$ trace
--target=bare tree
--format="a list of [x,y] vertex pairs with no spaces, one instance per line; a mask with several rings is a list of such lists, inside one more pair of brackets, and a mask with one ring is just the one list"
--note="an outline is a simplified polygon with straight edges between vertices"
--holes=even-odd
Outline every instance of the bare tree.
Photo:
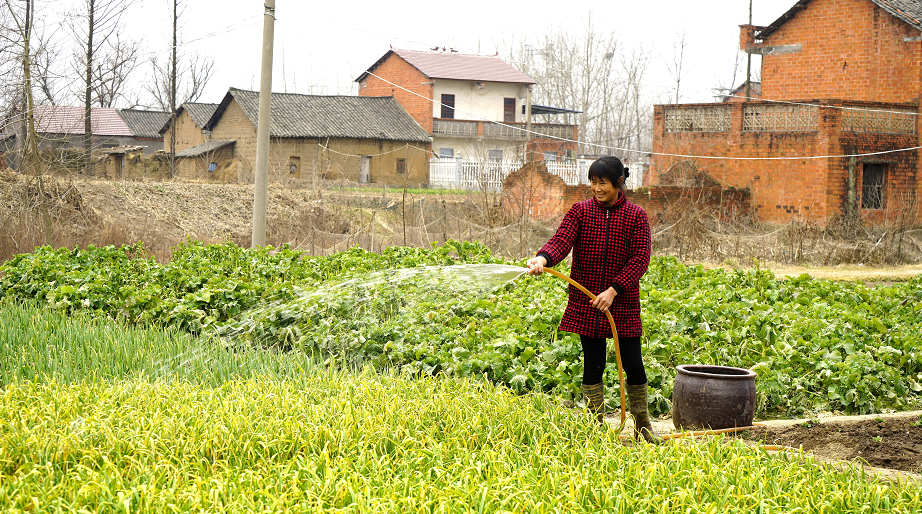
[[32,30],[34,23],[34,4],[32,0],[26,0],[21,9],[14,8],[10,0],[5,0],[5,5],[9,18],[15,28],[8,31],[6,40],[9,44],[8,49],[18,48],[23,81],[22,86],[22,97],[25,101],[23,121],[25,141],[22,145],[22,159],[20,164],[36,175],[39,195],[38,207],[43,220],[45,244],[49,245],[53,244],[51,222],[48,203],[44,191],[44,186],[33,113],[34,107],[31,77],[32,56],[31,51]]
[[124,38],[121,33],[115,32],[107,48],[94,65],[94,73],[92,83],[92,103],[101,107],[114,107],[120,100],[132,103],[129,96],[132,92],[126,91],[128,78],[138,65],[138,58],[142,52],[140,42]]
[[[204,92],[206,85],[213,75],[215,62],[213,58],[199,53],[193,53],[187,60],[180,56],[182,67],[177,74],[177,86],[176,105],[180,106],[184,103],[198,101]],[[144,87],[151,99],[151,104],[161,110],[166,111],[170,109],[171,99],[172,75],[170,61],[163,62],[156,57],[151,58],[152,74],[150,79]]]
[[680,100],[680,90],[681,82],[684,76],[683,66],[684,56],[684,52],[687,45],[686,38],[686,31],[684,30],[677,34],[677,38],[673,42],[673,53],[670,64],[667,60],[668,70],[675,83],[675,97],[674,101],[677,105]]
[[[82,0],[80,5],[71,15],[73,33],[79,45],[79,51],[76,56],[77,73],[82,79],[84,106],[84,149],[85,169],[87,174],[92,174],[91,143],[92,130],[91,119],[91,109],[94,102],[94,78],[104,76],[96,68],[98,62],[103,61],[105,49],[120,40],[119,33],[121,16],[133,0]],[[113,63],[129,64],[133,70],[137,56],[136,54],[132,60],[114,59]],[[124,79],[119,84],[124,85]]]
[[[160,108],[171,111],[169,160],[170,168],[170,178],[175,177],[176,167],[175,155],[176,121],[176,106],[199,98],[212,75],[214,66],[214,59],[197,53],[188,58],[184,58],[189,64],[180,69],[180,56],[178,52],[178,39],[179,19],[184,11],[180,0],[172,0],[172,36],[171,55],[165,64],[160,64],[156,57],[152,58],[153,75],[145,89],[153,98],[154,103]],[[184,93],[179,93],[181,85]],[[184,82],[183,76],[189,77]]]
[[510,62],[538,82],[534,90],[533,102],[582,111],[574,115],[560,115],[546,116],[545,122],[576,122],[579,126],[580,152],[584,154],[612,153],[613,148],[632,148],[637,151],[650,142],[651,118],[649,113],[652,103],[645,93],[642,83],[650,58],[642,47],[629,48],[622,45],[611,31],[600,29],[594,22],[590,12],[584,30],[574,33],[562,29],[537,37],[508,44]]

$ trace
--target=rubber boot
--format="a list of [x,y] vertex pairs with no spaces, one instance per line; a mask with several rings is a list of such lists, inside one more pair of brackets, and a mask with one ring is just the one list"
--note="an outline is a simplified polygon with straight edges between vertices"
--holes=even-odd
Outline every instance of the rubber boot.
[[631,414],[634,419],[634,440],[641,438],[648,443],[655,444],[661,444],[663,440],[654,434],[650,420],[648,410],[648,400],[647,383],[639,385],[626,385],[626,393],[629,409]]
[[590,412],[596,415],[596,420],[600,423],[604,423],[604,416],[603,412],[604,408],[604,392],[602,383],[590,385],[582,385],[582,390],[587,408]]

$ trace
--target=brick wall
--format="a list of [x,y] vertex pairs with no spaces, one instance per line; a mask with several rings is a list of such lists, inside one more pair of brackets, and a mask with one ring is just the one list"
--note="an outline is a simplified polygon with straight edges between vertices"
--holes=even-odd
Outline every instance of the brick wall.
[[563,216],[573,203],[589,197],[589,187],[584,185],[570,187],[558,176],[548,173],[545,165],[540,161],[525,164],[523,167],[507,176],[503,184],[503,209],[506,216],[515,219],[549,220]]
[[[560,177],[548,173],[542,161],[527,164],[506,178],[503,189],[503,208],[506,216],[515,219],[520,219],[524,216],[531,220],[554,221],[563,216],[573,204],[591,197],[591,190],[587,185],[567,186]],[[640,191],[626,190],[627,199],[645,209],[651,224],[669,221],[675,212],[693,204],[699,208],[710,209],[727,217],[750,214],[751,210],[749,191],[744,189],[723,188],[718,185],[700,186],[659,186],[644,188]]]
[[[178,152],[191,147],[203,144],[205,140],[200,127],[193,121],[187,109],[183,109],[177,118],[176,123],[176,151]],[[171,135],[168,127],[164,134],[163,148],[166,152],[170,152],[170,141]]]
[[[801,51],[762,57],[762,97],[771,99],[840,98],[881,102],[918,102],[920,98],[920,73],[922,58],[922,42],[903,42],[904,37],[919,36],[919,32],[891,15],[869,0],[814,0],[762,42],[764,46],[801,44]],[[744,38],[741,30],[741,45]]]
[[[433,96],[433,81],[396,54],[392,54],[372,72],[376,75],[369,75],[364,82],[359,84],[359,95],[375,97],[393,96],[426,131],[431,134],[433,127],[433,109],[431,100]],[[415,93],[411,93],[390,83],[397,84]]]
[[[809,132],[742,131],[743,105],[759,105],[755,102],[729,104],[732,110],[730,132],[665,132],[665,106],[656,106],[654,110],[653,154],[672,154],[726,157],[731,159],[713,159],[654,155],[644,185],[698,185],[685,180],[691,175],[703,173],[725,187],[750,190],[751,207],[760,220],[772,223],[786,223],[794,219],[824,223],[833,215],[844,212],[848,198],[848,158],[800,158],[877,152],[919,146],[918,135],[908,135],[841,132],[841,125],[841,100],[821,101],[817,130]],[[883,155],[867,162],[883,161],[888,165],[886,190],[889,198],[897,198],[919,190],[917,150]],[[848,104],[886,110],[897,107],[905,110],[907,105],[850,102]],[[786,160],[739,160],[741,159],[790,157]],[[682,108],[710,107],[715,104],[687,105]],[[861,176],[859,171],[856,182],[860,199]],[[873,217],[876,213],[861,213]]]

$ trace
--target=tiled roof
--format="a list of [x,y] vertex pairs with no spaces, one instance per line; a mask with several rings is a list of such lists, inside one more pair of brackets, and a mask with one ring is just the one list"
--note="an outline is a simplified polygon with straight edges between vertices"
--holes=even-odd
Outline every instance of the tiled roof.
[[[429,142],[429,136],[393,97],[324,96],[278,93],[272,93],[270,135],[274,137],[316,138],[327,137]],[[231,100],[235,100],[256,128],[258,117],[259,92],[231,88],[205,128],[210,131]]]
[[188,148],[176,153],[176,157],[193,157],[205,154],[228,145],[234,144],[235,140],[214,140]]
[[428,77],[434,79],[446,79],[491,82],[529,84],[536,84],[535,80],[495,56],[488,56],[468,54],[428,52],[394,49],[389,51],[355,81],[361,82],[391,55],[395,54],[406,61]]
[[[40,133],[65,134],[84,134],[84,108],[69,106],[35,106],[33,111],[36,129]],[[127,124],[123,121],[114,108],[103,108],[93,107],[91,111],[91,129],[93,135],[114,136],[125,136],[132,137],[133,135]]]
[[218,106],[218,104],[212,103],[196,103],[189,102],[182,104],[181,108],[188,110],[195,124],[200,127],[204,127],[214,113]]
[[160,128],[171,118],[169,112],[159,111],[149,111],[130,109],[119,109],[117,112],[128,126],[135,137],[162,139],[162,135],[159,132]]
[[[177,117],[185,110],[188,111],[193,121],[199,128],[203,128],[212,116],[217,108],[219,104],[205,103],[197,103],[187,102],[179,106],[176,111]],[[168,115],[166,121],[159,130],[159,134],[164,134],[169,128],[170,118]]]
[[[905,22],[917,30],[922,30],[922,0],[869,0],[883,9],[895,17]],[[758,37],[762,39],[767,38],[776,31],[784,24],[795,17],[797,13],[806,8],[812,0],[798,0],[795,5],[759,33]]]

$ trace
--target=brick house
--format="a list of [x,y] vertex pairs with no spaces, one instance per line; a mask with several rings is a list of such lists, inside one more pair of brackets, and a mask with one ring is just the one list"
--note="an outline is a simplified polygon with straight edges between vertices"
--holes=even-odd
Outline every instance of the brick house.
[[[161,144],[153,127],[168,114],[163,112],[93,107],[91,111],[91,148],[94,153],[119,147],[139,147],[139,151],[149,155],[159,149]],[[84,140],[84,106],[34,106],[33,117],[40,151],[55,154],[62,162],[82,155]],[[25,116],[19,115],[0,139],[4,141],[3,150],[7,165],[12,169],[18,169],[22,146],[27,141]]]
[[[394,98],[368,98],[353,96],[325,96],[272,93],[271,102],[269,165],[270,180],[285,182],[291,179],[321,178],[395,184],[426,182],[426,157],[431,149],[429,136]],[[189,178],[208,178],[210,174],[234,160],[237,180],[250,180],[255,169],[259,92],[231,88],[202,128],[209,140],[198,145],[183,148],[177,135],[178,176]]]
[[[531,105],[531,87],[536,81],[495,56],[391,49],[355,80],[359,85],[359,95],[365,97],[393,96],[432,137],[433,158],[462,159],[480,162],[495,162],[499,161],[522,162],[528,152],[536,160],[561,160],[576,158],[577,144],[562,140],[576,141],[577,125],[531,123],[531,115],[577,112],[565,109]],[[528,137],[528,127],[540,135]]]
[[[210,135],[203,129],[219,105],[211,103],[200,103],[186,102],[176,109],[176,146],[177,150],[188,148],[202,144],[210,140]],[[159,128],[159,133],[163,141],[163,149],[168,152],[170,151],[171,126],[172,118],[168,115],[166,120]]]
[[919,147],[919,102],[922,95],[922,2],[915,0],[801,0],[767,27],[741,25],[740,49],[762,55],[761,100],[706,104],[658,105],[654,109],[653,159],[647,185],[667,187],[699,186],[704,182],[716,182],[726,188],[749,189],[752,209],[763,222],[785,223],[795,219],[824,223],[836,215],[854,213],[869,221],[908,216],[922,221],[922,210],[915,207],[921,195],[918,150],[897,150]]

